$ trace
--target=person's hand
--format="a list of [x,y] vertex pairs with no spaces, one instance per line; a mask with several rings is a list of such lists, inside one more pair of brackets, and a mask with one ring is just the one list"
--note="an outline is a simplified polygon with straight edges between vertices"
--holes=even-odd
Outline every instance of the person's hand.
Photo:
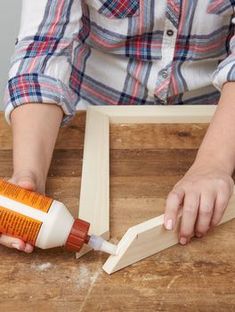
[[[8,181],[14,184],[18,185],[26,189],[31,191],[35,191],[44,192],[43,185],[39,186],[39,184],[34,174],[30,172],[23,172],[12,176],[12,178]],[[27,253],[31,253],[33,251],[34,247],[31,245],[18,238],[13,237],[2,234],[0,234],[0,244],[5,246],[9,248],[14,248],[20,251],[23,251]]]
[[[45,194],[45,186],[55,144],[63,116],[63,111],[61,107],[52,103],[29,103],[19,106],[14,109],[11,114],[11,125],[13,137],[13,176],[10,180],[11,183],[16,184],[26,189]],[[33,246],[30,245],[19,239],[0,234],[0,244],[11,248],[15,248],[29,253],[33,251]]]
[[170,230],[174,229],[178,214],[182,208],[182,216],[179,233],[179,240],[182,245],[187,244],[193,236],[200,237],[204,236],[210,228],[216,226],[221,220],[226,209],[234,188],[234,183],[232,178],[224,169],[219,166],[208,163],[198,164],[194,163],[181,180],[179,180],[168,195],[166,201],[164,224],[166,229]]

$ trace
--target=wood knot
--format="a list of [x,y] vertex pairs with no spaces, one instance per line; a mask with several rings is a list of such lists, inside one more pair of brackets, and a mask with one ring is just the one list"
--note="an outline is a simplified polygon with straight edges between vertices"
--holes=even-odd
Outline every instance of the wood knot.
[[178,136],[183,137],[187,137],[191,136],[191,133],[188,131],[179,131],[178,134]]

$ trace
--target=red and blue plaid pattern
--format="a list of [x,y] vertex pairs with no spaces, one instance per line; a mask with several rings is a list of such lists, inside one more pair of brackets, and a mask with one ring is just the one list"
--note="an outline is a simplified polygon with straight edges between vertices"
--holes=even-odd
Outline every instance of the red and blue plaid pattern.
[[99,12],[104,14],[111,18],[114,17],[118,18],[122,18],[126,17],[133,16],[138,12],[139,8],[139,0],[118,0],[120,1],[109,0],[103,1],[105,0],[102,1],[103,4],[99,10]]
[[[202,6],[201,1],[171,0],[124,0],[120,1],[106,0],[49,0],[41,1],[23,0],[23,8],[21,26],[11,60],[11,66],[4,101],[7,121],[9,121],[11,111],[17,106],[27,103],[54,103],[61,106],[65,114],[64,123],[72,117],[79,106],[86,105],[172,105],[195,104],[217,104],[223,84],[227,81],[235,81],[235,40],[233,19],[235,0],[206,0]],[[34,12],[33,16],[27,12]]]
[[214,13],[218,15],[220,14],[231,13],[231,14],[234,13],[235,0],[216,0],[218,1],[211,0],[209,5],[208,8],[207,12],[212,13]]

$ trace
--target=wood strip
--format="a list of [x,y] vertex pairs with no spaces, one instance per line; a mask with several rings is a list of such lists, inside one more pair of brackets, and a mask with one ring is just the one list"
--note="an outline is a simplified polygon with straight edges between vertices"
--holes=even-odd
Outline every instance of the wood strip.
[[119,106],[91,106],[92,109],[109,116],[110,123],[136,123],[134,124],[143,123],[206,123],[210,122],[211,118],[214,114],[218,105],[166,105],[168,106],[150,105],[135,106],[129,105],[121,105]]
[[[93,234],[101,236],[107,239],[109,238],[109,120],[107,116],[96,111],[88,109],[87,114],[85,136],[82,175],[82,181],[80,195],[79,213],[78,217],[89,222],[91,226],[90,227],[89,234]],[[85,246],[82,251],[75,256],[79,257],[91,249]]]
[[[165,230],[163,226],[164,222],[164,213],[160,216],[134,226],[128,229],[128,230],[119,243],[117,249],[117,255],[113,256],[110,256],[103,266],[104,271],[111,274],[140,260],[150,256],[156,253],[166,249],[178,243],[178,234],[180,223],[180,217],[174,231],[169,231]],[[227,222],[235,218],[235,189],[234,193],[230,199],[229,203],[222,220],[221,220],[220,224]]]

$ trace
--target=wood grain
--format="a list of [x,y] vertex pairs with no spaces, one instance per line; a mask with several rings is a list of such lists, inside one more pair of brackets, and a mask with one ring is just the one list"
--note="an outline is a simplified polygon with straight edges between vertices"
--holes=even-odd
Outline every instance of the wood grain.
[[[102,236],[103,238],[108,240],[110,237],[109,221],[110,217],[109,181],[110,177],[109,151],[110,147],[109,142],[109,120],[105,115],[94,112],[95,111],[88,110],[87,114],[85,136],[83,159],[82,176],[80,196],[79,211],[77,217],[90,223],[89,234],[92,235]],[[76,253],[76,257],[79,258],[92,249],[88,245],[84,245],[80,252]]]
[[[204,239],[195,239],[186,247],[176,246],[146,259],[111,276],[103,272],[101,268],[108,256],[104,254],[92,252],[77,261],[72,254],[59,249],[45,251],[36,249],[33,254],[28,255],[1,247],[0,278],[0,311],[23,312],[78,312],[111,312],[127,311],[148,312],[158,311],[191,312],[233,312],[235,308],[235,222],[233,221],[219,227],[214,233],[209,233]],[[160,214],[164,211],[165,196],[174,184],[184,173],[193,161],[196,150],[206,130],[195,127],[193,136],[184,137],[184,145],[178,145],[181,130],[189,133],[194,126],[189,124],[179,128],[171,128],[159,125],[154,126],[154,132],[161,145],[160,149],[149,134],[152,128],[145,127],[144,131],[139,131],[139,126],[111,127],[111,233],[112,241],[118,241],[129,227]],[[79,191],[84,129],[84,114],[79,113],[70,125],[61,131],[47,185],[47,193],[64,202],[76,216],[79,203]],[[2,123],[3,118],[0,114],[0,176],[11,175],[11,140],[9,128]],[[164,157],[164,150],[169,142],[161,142],[161,135],[167,136],[168,131],[173,131],[170,140],[172,148]],[[146,142],[142,150],[142,145],[130,142]],[[174,160],[178,159],[179,165],[174,167]],[[164,174],[163,166],[167,166],[167,174]],[[136,139],[136,132],[141,137]],[[128,140],[126,146],[121,144]]]

